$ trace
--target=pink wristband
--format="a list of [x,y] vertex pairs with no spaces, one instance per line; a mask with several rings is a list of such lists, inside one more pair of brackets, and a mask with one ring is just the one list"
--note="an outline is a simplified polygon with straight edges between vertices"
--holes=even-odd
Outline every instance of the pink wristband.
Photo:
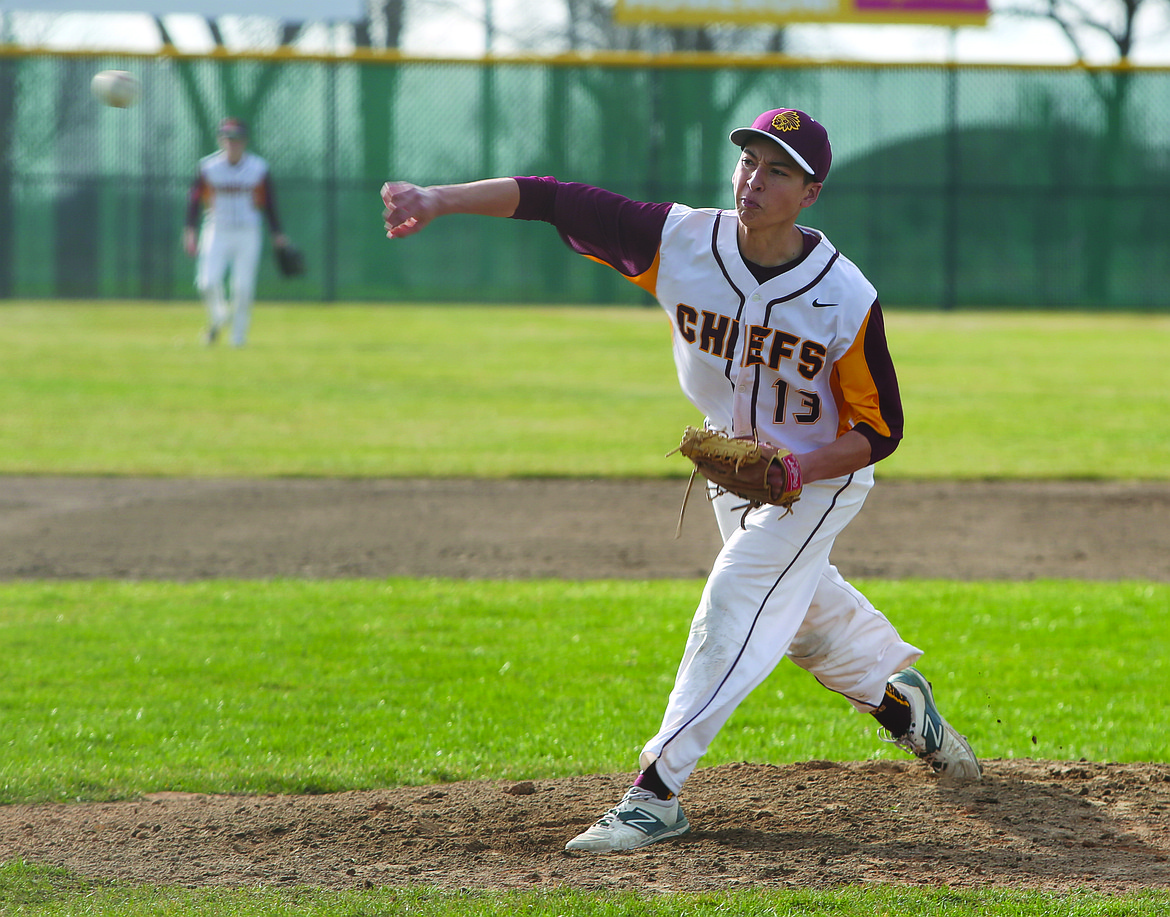
[[780,460],[785,469],[786,477],[786,493],[793,494],[799,494],[802,489],[802,474],[799,462],[794,454],[789,453],[783,456]]

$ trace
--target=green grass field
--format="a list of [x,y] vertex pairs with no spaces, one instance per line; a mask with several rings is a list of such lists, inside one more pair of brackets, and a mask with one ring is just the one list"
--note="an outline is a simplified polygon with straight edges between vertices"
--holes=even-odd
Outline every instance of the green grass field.
[[[6,349],[0,368],[0,473],[199,475],[678,476],[690,473],[684,459],[665,459],[686,425],[700,419],[677,389],[666,319],[657,308],[557,308],[257,306],[251,345],[238,351],[201,346],[201,306],[11,303],[0,306]],[[887,331],[898,366],[907,419],[906,442],[879,470],[883,477],[974,479],[1003,477],[1165,479],[1170,475],[1170,444],[1164,422],[1170,411],[1170,317],[1049,313],[891,313]]]
[[[0,702],[7,733],[0,747],[0,802],[117,799],[160,788],[210,792],[313,792],[486,777],[550,777],[628,769],[668,690],[699,584],[685,581],[618,582],[296,581],[0,583]],[[0,474],[292,475],[685,476],[688,470],[663,457],[695,414],[676,389],[665,320],[653,309],[259,306],[252,345],[240,351],[203,348],[196,305],[12,303],[0,307],[7,353],[0,367]],[[909,419],[907,442],[880,470],[888,478],[1168,478],[1169,318],[1057,314],[891,314],[888,323]],[[1163,696],[1170,587],[1160,583],[870,581],[860,584],[879,607],[890,607],[937,663],[930,675],[984,756],[1165,762],[1170,722]],[[1116,896],[855,888],[654,898],[583,892],[441,893],[424,889],[333,893],[307,889],[195,890],[98,883],[13,861],[0,868],[0,914],[588,914],[1095,915],[1168,913],[1170,894]],[[746,759],[782,762],[817,756],[850,760],[882,756],[868,724],[784,665],[737,712],[703,765]],[[337,746],[338,721],[363,744]]]
[[[0,708],[11,712],[0,754],[0,803],[115,799],[164,790],[216,793],[301,793],[486,778],[535,779],[629,770],[662,711],[701,583],[694,581],[363,581],[0,583],[0,655],[9,660],[0,690]],[[878,607],[896,609],[898,622],[928,651],[923,662],[948,710],[985,757],[1149,761],[1170,759],[1170,716],[1162,697],[1170,639],[1162,614],[1170,603],[1170,585],[1150,583],[875,581],[860,584]],[[874,740],[874,725],[791,665],[782,665],[739,709],[702,764],[749,760],[785,763],[816,756],[838,760],[902,759],[902,753]]]
[[1080,917],[1158,917],[1166,913],[1166,896],[1156,893],[1126,896],[1110,896],[1081,893],[1057,896],[1034,892],[973,892],[942,889],[811,889],[779,894],[751,891],[721,894],[639,896],[621,892],[603,894],[565,889],[543,892],[448,892],[417,888],[329,892],[310,889],[291,890],[263,888],[236,890],[133,887],[82,882],[62,871],[30,869],[22,864],[0,865],[0,906],[5,914],[45,917],[78,917],[82,915],[158,915],[162,917],[362,917],[474,915],[478,917],[714,917],[850,917]]

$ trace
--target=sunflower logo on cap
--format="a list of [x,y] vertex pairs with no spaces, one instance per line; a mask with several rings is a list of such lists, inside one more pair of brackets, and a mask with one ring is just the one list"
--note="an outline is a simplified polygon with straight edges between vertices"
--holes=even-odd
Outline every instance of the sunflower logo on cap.
[[776,129],[783,132],[791,130],[800,130],[800,121],[799,114],[794,111],[781,111],[772,119],[772,126]]

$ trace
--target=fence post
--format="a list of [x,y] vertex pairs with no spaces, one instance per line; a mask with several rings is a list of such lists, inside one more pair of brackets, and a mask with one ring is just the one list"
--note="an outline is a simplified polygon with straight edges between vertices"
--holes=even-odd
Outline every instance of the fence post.
[[326,169],[324,246],[325,252],[321,299],[326,302],[335,302],[337,293],[338,233],[338,187],[337,164],[338,137],[337,114],[337,89],[336,85],[338,64],[334,62],[325,63],[326,79],[327,107]]
[[949,311],[955,308],[957,297],[958,245],[958,167],[959,145],[957,117],[958,99],[958,67],[952,62],[947,69],[946,104],[945,179],[943,217],[943,285],[942,308]]

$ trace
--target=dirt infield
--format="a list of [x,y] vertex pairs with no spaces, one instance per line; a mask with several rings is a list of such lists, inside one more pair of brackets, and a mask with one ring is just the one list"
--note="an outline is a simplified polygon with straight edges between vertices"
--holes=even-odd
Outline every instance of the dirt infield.
[[[163,793],[123,803],[0,807],[0,857],[61,866],[89,876],[186,885],[311,885],[325,887],[414,884],[453,888],[558,886],[673,891],[875,883],[1116,891],[1170,887],[1170,765],[987,760],[982,784],[947,788],[916,762],[808,762],[783,766],[753,763],[698,769],[683,798],[694,832],[679,841],[620,856],[566,856],[562,844],[614,802],[634,775],[616,774],[523,783],[480,782],[303,797],[219,797]],[[699,577],[706,573],[718,541],[702,500],[692,500],[680,539],[673,537],[683,486],[679,482],[194,480],[0,477],[0,579],[449,576],[475,578]],[[833,559],[848,577],[1170,579],[1170,485],[884,482],[839,545]]]
[[[702,496],[692,496],[679,539],[674,537],[685,485],[682,481],[478,480],[265,480],[0,477],[0,579],[40,578],[379,577],[398,575],[470,578],[669,578],[706,576],[720,541]],[[862,513],[838,540],[833,559],[847,577],[986,579],[1078,578],[1170,580],[1170,484],[1058,482],[890,482],[879,482]]]

